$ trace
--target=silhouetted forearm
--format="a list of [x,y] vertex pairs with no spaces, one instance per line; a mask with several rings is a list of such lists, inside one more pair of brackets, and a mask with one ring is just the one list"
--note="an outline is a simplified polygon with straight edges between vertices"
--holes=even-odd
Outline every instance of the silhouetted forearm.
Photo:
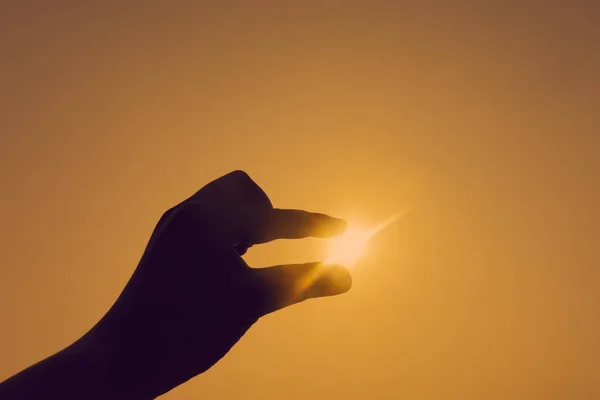
[[118,389],[110,383],[109,375],[100,358],[82,350],[79,345],[75,344],[22,371],[0,384],[0,399],[4,400],[39,399],[87,399],[91,400],[110,399],[146,399],[141,396]]

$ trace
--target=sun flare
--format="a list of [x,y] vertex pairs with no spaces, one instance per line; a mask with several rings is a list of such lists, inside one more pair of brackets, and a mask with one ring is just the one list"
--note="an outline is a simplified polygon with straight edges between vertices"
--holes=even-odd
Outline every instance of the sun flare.
[[406,210],[388,219],[374,228],[368,229],[354,225],[350,225],[346,231],[341,235],[330,240],[329,245],[326,263],[331,264],[339,264],[347,267],[351,267],[357,264],[366,254],[368,250],[368,245],[370,240],[373,236],[392,223],[406,214]]
[[350,227],[341,235],[331,240],[329,247],[329,255],[326,262],[332,264],[339,264],[348,266],[356,263],[366,251],[368,242],[372,234],[370,230],[364,229],[357,227]]

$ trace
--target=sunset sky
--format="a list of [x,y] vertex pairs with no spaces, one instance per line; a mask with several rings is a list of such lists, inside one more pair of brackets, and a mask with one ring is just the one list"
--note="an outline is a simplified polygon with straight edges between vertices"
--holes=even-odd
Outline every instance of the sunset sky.
[[[600,399],[600,33],[600,1],[560,1],[243,0],[233,1],[2,0],[0,10],[0,381],[70,344],[93,326],[114,302],[134,270],[160,214],[213,179],[235,169],[243,169],[269,194],[275,206],[323,212],[371,227],[410,206],[410,212],[373,237],[367,256],[352,270],[354,286],[346,295],[303,303],[264,318],[215,367],[161,398],[167,399],[328,400],[414,400]],[[254,267],[326,258],[326,240],[280,241],[251,249],[245,259]]]

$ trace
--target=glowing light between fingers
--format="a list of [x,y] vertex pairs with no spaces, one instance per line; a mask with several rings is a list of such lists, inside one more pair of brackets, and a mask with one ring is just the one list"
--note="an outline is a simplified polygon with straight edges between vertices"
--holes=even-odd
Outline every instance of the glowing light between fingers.
[[365,253],[368,242],[372,234],[370,230],[368,230],[356,227],[349,227],[342,235],[331,240],[329,247],[329,255],[326,261],[327,264],[340,264],[346,266],[354,265],[361,257]]
[[368,248],[368,243],[372,237],[395,221],[401,218],[409,211],[405,210],[400,213],[391,217],[382,223],[371,229],[367,229],[350,225],[348,229],[341,235],[335,238],[331,239],[329,246],[329,254],[325,262],[328,264],[339,264],[347,267],[351,267],[355,265],[366,255]]

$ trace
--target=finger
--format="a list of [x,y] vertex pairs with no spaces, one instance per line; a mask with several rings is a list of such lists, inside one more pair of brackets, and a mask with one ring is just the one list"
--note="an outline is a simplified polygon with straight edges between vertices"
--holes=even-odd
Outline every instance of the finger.
[[279,209],[238,208],[233,214],[235,219],[230,222],[237,225],[237,229],[231,229],[238,235],[234,238],[239,242],[254,244],[264,243],[279,239],[297,239],[309,237],[325,238],[339,235],[346,230],[347,224],[344,220],[323,214],[307,212],[302,210]]
[[258,313],[262,316],[310,298],[328,297],[341,294],[349,291],[352,285],[352,279],[348,270],[341,266],[335,265],[326,265],[316,262],[304,264],[285,265],[253,270],[256,278],[257,292],[256,300]]
[[338,235],[345,231],[347,224],[344,220],[326,215],[299,210],[279,209],[272,209],[260,207],[233,207],[206,205],[191,203],[187,203],[178,208],[179,220],[188,221],[194,226],[196,231],[203,236],[203,240],[221,245],[232,246],[243,245],[247,247],[251,245],[264,243],[278,239],[296,239],[310,237],[330,237]]
[[236,170],[214,180],[203,187],[187,200],[199,203],[206,204],[231,205],[241,205],[256,206],[272,208],[272,203],[264,191],[251,178],[248,174],[240,170]]

